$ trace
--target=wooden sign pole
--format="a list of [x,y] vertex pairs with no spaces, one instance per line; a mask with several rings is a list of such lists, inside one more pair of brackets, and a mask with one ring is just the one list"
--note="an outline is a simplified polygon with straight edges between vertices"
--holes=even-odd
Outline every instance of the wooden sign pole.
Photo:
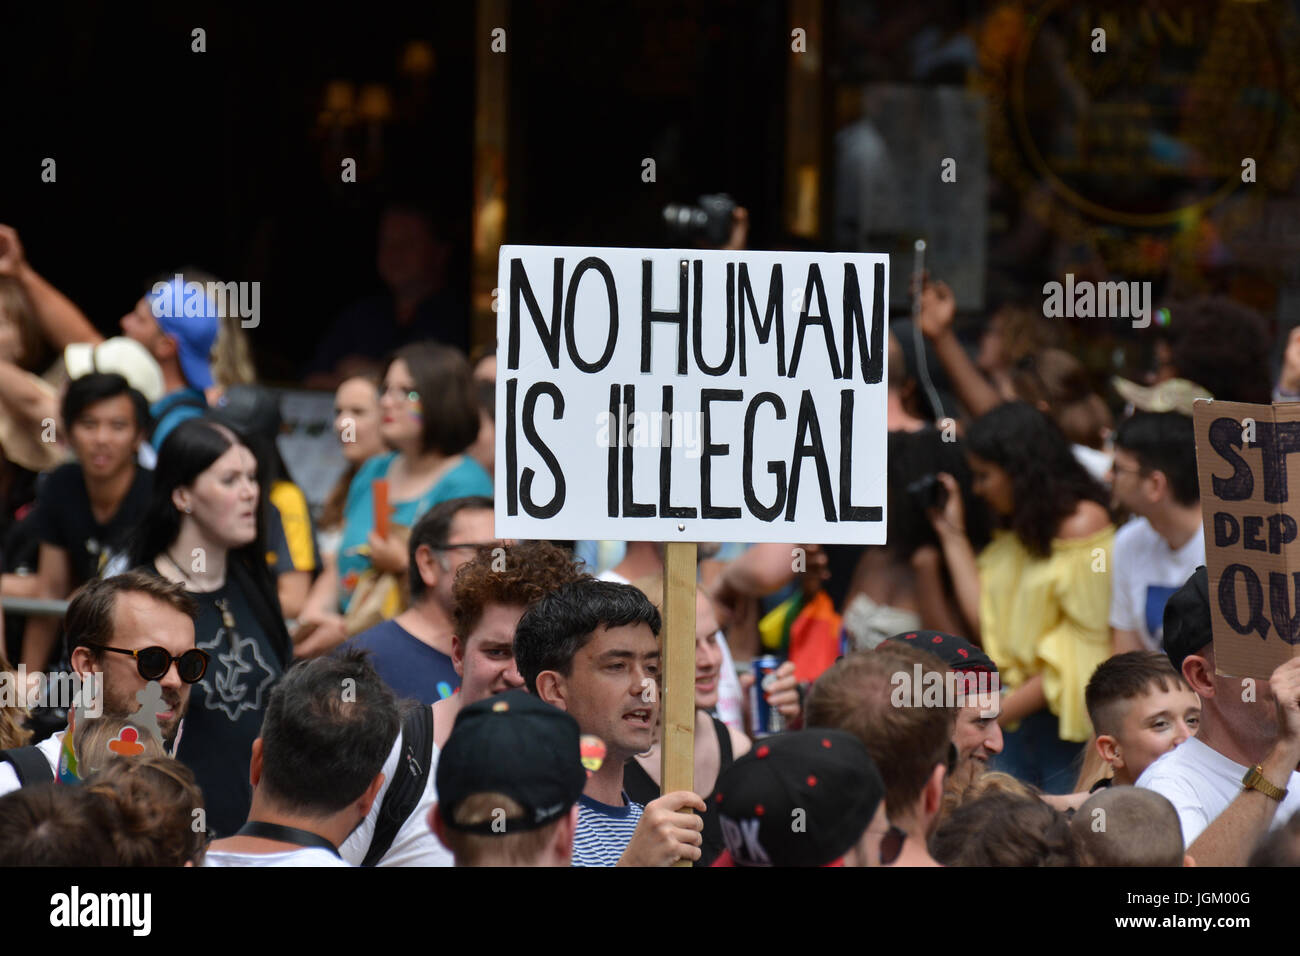
[[[662,734],[661,793],[693,789],[695,700],[695,653],[697,544],[689,542],[667,542],[665,552],[664,601],[661,716]],[[677,866],[691,866],[690,861],[678,861]]]

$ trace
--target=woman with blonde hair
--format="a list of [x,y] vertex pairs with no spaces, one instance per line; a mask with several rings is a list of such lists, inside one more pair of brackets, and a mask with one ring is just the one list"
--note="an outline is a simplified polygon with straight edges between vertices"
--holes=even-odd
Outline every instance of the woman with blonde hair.
[[[0,706],[0,751],[26,746],[31,736],[31,732],[23,727],[23,722],[27,716],[27,709],[15,704],[7,706]],[[0,679],[17,681],[17,676],[4,653],[3,628],[2,618],[0,621]]]

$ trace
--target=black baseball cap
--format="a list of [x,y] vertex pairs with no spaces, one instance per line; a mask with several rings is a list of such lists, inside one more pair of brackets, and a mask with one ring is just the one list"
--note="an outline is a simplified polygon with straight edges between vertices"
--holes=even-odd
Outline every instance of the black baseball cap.
[[[549,824],[567,813],[582,793],[587,777],[581,762],[579,725],[573,717],[519,688],[480,700],[461,710],[438,760],[436,780],[441,816],[449,828],[465,832],[493,835],[533,830]],[[456,823],[456,809],[464,799],[481,793],[500,793],[526,808],[522,816],[504,820],[468,824]]]
[[951,671],[962,673],[999,672],[996,663],[982,650],[964,638],[933,630],[907,631],[893,636],[887,640],[912,645],[933,655],[945,663]]
[[1205,566],[1200,566],[1179,589],[1168,598],[1163,615],[1163,647],[1175,669],[1181,674],[1184,660],[1212,643],[1213,638],[1208,586],[1208,574]]
[[718,778],[715,797],[730,861],[737,866],[823,866],[835,863],[861,839],[884,797],[884,781],[865,746],[856,736],[841,730],[818,728],[782,733],[755,741],[755,747],[728,767]]

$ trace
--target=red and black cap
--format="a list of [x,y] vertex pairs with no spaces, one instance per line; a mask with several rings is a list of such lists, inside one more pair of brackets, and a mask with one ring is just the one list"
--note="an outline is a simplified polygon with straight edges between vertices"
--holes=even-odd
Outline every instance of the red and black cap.
[[951,671],[961,673],[998,672],[997,665],[986,653],[964,638],[933,630],[919,630],[896,634],[887,640],[913,645],[933,655],[945,663]]
[[884,783],[867,749],[858,738],[845,731],[817,728],[779,734],[756,741],[753,749],[725,770],[717,782],[715,796],[729,859],[736,866],[826,866],[836,862],[861,839],[884,797]]

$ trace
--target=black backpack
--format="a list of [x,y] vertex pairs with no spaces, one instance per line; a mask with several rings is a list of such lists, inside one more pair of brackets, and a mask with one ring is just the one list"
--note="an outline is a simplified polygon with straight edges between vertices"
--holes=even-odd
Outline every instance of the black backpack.
[[402,722],[402,743],[397,769],[381,803],[375,830],[365,857],[360,865],[367,867],[375,866],[390,848],[400,828],[415,809],[426,786],[431,767],[433,742],[433,723],[431,706],[419,703],[407,713]]
[[53,781],[55,776],[44,754],[35,746],[24,746],[0,751],[0,763],[9,762],[13,767],[18,778],[20,787]]

